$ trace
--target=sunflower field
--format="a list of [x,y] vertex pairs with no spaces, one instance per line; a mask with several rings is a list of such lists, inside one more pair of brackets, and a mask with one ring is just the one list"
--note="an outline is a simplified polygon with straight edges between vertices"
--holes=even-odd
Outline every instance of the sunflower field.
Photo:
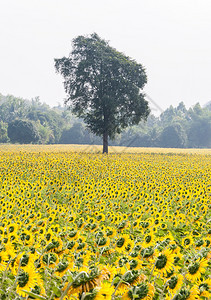
[[180,300],[211,299],[211,157],[210,152],[196,153],[170,153],[147,151],[140,153],[112,153],[108,155],[75,151],[75,148],[50,148],[43,146],[12,146],[0,149],[0,299],[20,300],[25,299],[117,300],[158,299]]

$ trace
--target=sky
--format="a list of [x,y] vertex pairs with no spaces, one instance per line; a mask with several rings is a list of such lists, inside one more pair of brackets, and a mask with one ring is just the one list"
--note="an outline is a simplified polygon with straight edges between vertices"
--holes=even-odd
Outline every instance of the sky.
[[4,95],[10,94],[26,99],[30,99],[39,96],[41,101],[53,106],[63,103],[66,96],[64,90],[62,77],[54,71],[54,59],[69,55],[71,51],[71,40],[80,35],[88,35],[95,32],[102,38],[108,41],[111,46],[140,63],[145,67],[148,79],[144,92],[151,97],[156,106],[151,105],[152,109],[162,111],[171,105],[177,106],[182,100],[188,108],[199,102],[202,106],[211,100],[211,16],[211,0],[62,0],[0,0],[0,93]]

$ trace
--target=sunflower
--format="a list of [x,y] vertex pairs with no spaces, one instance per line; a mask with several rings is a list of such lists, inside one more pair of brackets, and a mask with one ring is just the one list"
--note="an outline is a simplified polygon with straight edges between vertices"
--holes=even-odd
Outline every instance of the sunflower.
[[174,297],[175,300],[180,300],[178,299],[187,300],[194,300],[199,299],[199,290],[197,286],[194,286],[190,289],[182,288]]
[[47,267],[54,268],[58,262],[58,255],[55,253],[45,253],[41,258],[41,267],[43,268]]
[[119,252],[124,252],[127,247],[130,246],[131,242],[132,242],[129,235],[127,234],[122,234],[120,237],[116,242],[116,251]]
[[111,238],[115,236],[116,236],[116,230],[113,228],[108,226],[106,229],[106,235],[110,237]]
[[207,259],[203,258],[201,260],[199,259],[192,263],[188,266],[188,270],[186,276],[187,279],[193,283],[197,280],[199,280],[201,276],[202,273],[205,273],[206,269],[204,269],[208,266],[208,262]]
[[155,289],[153,285],[152,284],[143,282],[143,283],[138,284],[137,286],[133,286],[130,290],[123,295],[123,299],[125,300],[138,299],[150,300],[153,299],[155,291]]
[[5,251],[1,251],[0,254],[0,272],[5,270],[6,266],[7,266],[7,262],[6,262],[8,258],[8,256],[6,252]]
[[184,248],[188,248],[192,246],[194,244],[194,240],[193,240],[192,236],[189,235],[185,237],[182,239],[182,245]]
[[26,297],[26,293],[23,291],[31,291],[31,289],[35,287],[36,284],[40,284],[41,282],[41,280],[39,274],[38,274],[33,266],[27,266],[24,270],[22,269],[20,269],[17,275],[17,286],[16,290],[19,295],[25,297]]
[[146,234],[144,237],[144,242],[142,243],[142,247],[145,248],[152,246],[155,244],[155,236],[152,231],[147,233]]
[[176,275],[175,275],[170,278],[167,282],[167,290],[168,288],[170,295],[171,293],[171,296],[175,295],[178,290],[180,290],[183,284],[183,276],[180,274]]
[[112,298],[112,294],[113,294],[115,289],[113,285],[112,287],[111,284],[107,282],[103,282],[105,283],[102,283],[100,288],[98,288],[98,291],[95,297],[95,300],[110,300]]
[[14,244],[12,242],[8,241],[4,246],[5,247],[5,251],[7,254],[9,258],[14,258],[16,256],[16,252]]
[[60,261],[56,267],[55,274],[55,275],[60,277],[64,276],[64,275],[67,271],[69,269],[73,268],[73,263],[71,263],[67,261]]
[[175,255],[174,255],[170,249],[166,249],[159,253],[155,262],[155,273],[162,273],[160,274],[165,275],[167,271],[168,272],[170,273],[173,268],[174,258]]
[[209,299],[211,298],[211,278],[209,278],[203,281],[201,281],[197,283],[199,289],[200,295],[200,297],[205,297]]
[[25,253],[19,253],[15,259],[14,261],[12,270],[13,274],[17,274],[19,266],[20,267],[23,269],[28,265],[29,267],[29,265],[33,267],[34,262],[33,257],[33,255],[30,255],[24,252]]
[[[100,285],[101,281],[105,279],[107,275],[106,274],[102,272],[102,273],[96,268],[91,268],[90,270],[86,267],[82,267],[79,271],[78,275],[76,276],[75,277],[69,290],[68,291],[68,296],[72,295],[75,293],[82,294],[83,292],[85,293],[89,292]],[[64,290],[65,290],[68,284],[67,282],[65,286],[64,285]]]
[[100,270],[101,274],[105,277],[103,278],[107,280],[109,279],[112,279],[112,281],[117,271],[116,267],[112,266],[111,267],[108,263],[107,265],[99,265]]
[[110,243],[110,239],[108,237],[100,236],[96,238],[96,242],[95,245],[97,247],[108,247]]

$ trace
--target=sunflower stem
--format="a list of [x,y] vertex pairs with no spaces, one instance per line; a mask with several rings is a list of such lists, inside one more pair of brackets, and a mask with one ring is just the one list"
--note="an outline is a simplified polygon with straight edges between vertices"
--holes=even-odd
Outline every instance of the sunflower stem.
[[149,280],[149,284],[151,281],[152,275],[154,271],[156,263],[156,260],[153,267],[153,268],[150,274]]
[[167,281],[164,286],[161,292],[161,299],[164,299],[164,292],[168,283],[168,281]]
[[86,296],[86,293],[84,291],[81,298],[81,300],[84,300]]
[[123,279],[120,279],[120,280],[116,286],[114,291],[112,295],[112,299],[114,299],[115,295],[116,292],[119,286],[123,281]]

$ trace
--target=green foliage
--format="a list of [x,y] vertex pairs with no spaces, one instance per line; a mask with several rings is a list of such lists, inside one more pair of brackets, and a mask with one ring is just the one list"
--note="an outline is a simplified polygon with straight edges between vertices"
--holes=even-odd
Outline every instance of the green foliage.
[[193,107],[194,108],[189,110],[189,114],[192,122],[191,123],[188,129],[188,142],[189,142],[188,146],[192,148],[192,147],[199,148],[199,147],[204,148],[210,148],[211,146],[211,111],[207,108],[202,109],[200,105],[198,103]]
[[176,123],[175,124],[165,127],[162,132],[158,138],[159,139],[158,142],[161,147],[172,148],[185,148],[187,144],[187,136],[185,131],[181,125]]
[[[23,98],[17,98],[13,96],[2,96],[0,93],[0,120],[7,126],[8,123],[10,123],[16,119],[29,120],[33,122],[39,132],[40,138],[40,142],[44,144],[53,143],[58,143],[60,138],[66,121],[62,116],[64,109],[58,110],[52,109],[46,104],[40,102],[39,97],[34,98],[31,101],[22,99]],[[8,138],[5,137],[1,139],[0,135],[0,142],[7,142]]]
[[39,133],[38,132],[35,126],[31,121],[27,120],[16,119],[8,124],[8,136],[10,139],[12,143],[28,144],[29,143],[38,143],[40,139]]
[[7,133],[7,123],[5,123],[2,121],[0,121],[0,143],[5,143],[9,141],[9,139]]
[[85,128],[84,124],[79,122],[75,122],[72,127],[69,128],[65,128],[62,133],[61,137],[59,141],[60,144],[94,144],[96,145],[101,143],[101,141],[99,137],[95,136]]
[[17,118],[25,118],[29,108],[28,101],[21,99],[23,98],[18,98],[11,95],[4,97],[1,94],[0,101],[0,120],[6,123],[8,123],[12,121]]
[[145,124],[141,123],[137,126],[132,127],[123,133],[120,142],[121,145],[139,146],[146,147],[159,147],[182,148],[211,148],[211,112],[208,107],[203,108],[197,103],[194,107],[187,110],[183,102],[181,102],[175,109],[172,105],[167,109],[157,118],[152,115],[151,114]]
[[95,33],[88,37],[80,36],[73,40],[73,49],[68,58],[55,59],[55,68],[64,78],[64,84],[65,90],[68,96],[66,103],[70,104],[73,113],[77,116],[82,118],[90,130],[95,134],[103,137],[105,152],[107,152],[107,140],[109,136],[112,139],[125,128],[139,123],[142,118],[146,119],[149,113],[148,102],[144,99],[144,95],[140,91],[144,86],[147,81],[145,70],[140,64],[109,46],[108,42],[102,39]]
[[[42,126],[39,126],[42,136],[44,133],[44,143],[49,143],[53,144],[54,143],[58,143],[59,140],[61,136],[63,127],[64,127],[64,122],[60,114],[53,110],[54,109],[49,109],[45,111],[42,111],[38,109],[32,107],[29,112],[27,116],[29,119],[37,122]],[[43,127],[45,128],[45,133],[43,128]]]
[[[146,122],[142,120],[138,125],[129,127],[121,133],[116,135],[114,140],[109,140],[109,145],[131,146],[138,147],[145,147],[204,148],[211,148],[211,111],[208,105],[202,108],[198,103],[188,110],[182,101],[177,107],[170,106],[158,118],[151,114],[148,117]],[[32,122],[39,134],[39,140],[30,141],[34,143],[51,144],[55,143],[68,144],[102,144],[101,138],[90,132],[86,127],[82,120],[75,117],[67,107],[61,107],[50,108],[46,103],[41,103],[38,96],[30,101],[12,96],[2,96],[0,93],[0,143],[6,143],[10,141],[7,132],[8,124],[17,119],[19,119]]]

